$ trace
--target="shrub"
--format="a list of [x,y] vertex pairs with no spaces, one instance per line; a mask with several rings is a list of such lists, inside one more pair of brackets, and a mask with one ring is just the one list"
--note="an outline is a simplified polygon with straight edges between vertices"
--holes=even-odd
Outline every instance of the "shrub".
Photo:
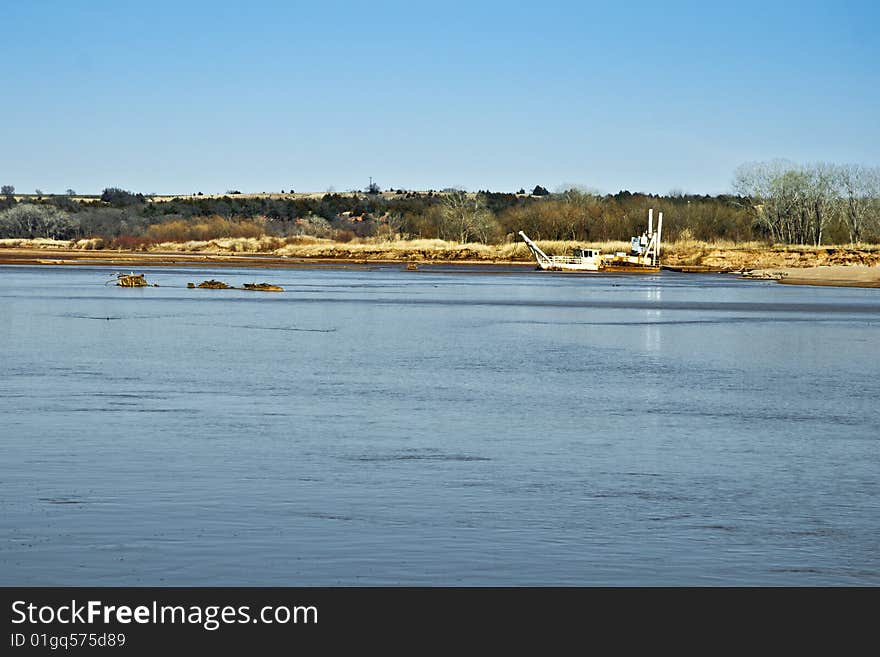
[[236,221],[217,216],[212,216],[201,222],[193,223],[183,220],[173,220],[151,225],[147,228],[146,235],[150,240],[157,242],[171,242],[206,241],[223,238],[259,238],[265,234],[264,222],[252,221]]
[[122,235],[113,239],[110,243],[110,248],[124,250],[147,250],[155,241],[145,237],[138,237],[127,235]]

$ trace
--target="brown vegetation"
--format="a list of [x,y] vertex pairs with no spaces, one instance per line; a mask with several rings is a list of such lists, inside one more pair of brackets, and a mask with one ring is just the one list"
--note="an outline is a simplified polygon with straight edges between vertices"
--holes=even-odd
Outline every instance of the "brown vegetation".
[[265,235],[265,227],[264,222],[252,221],[234,221],[216,215],[195,223],[182,220],[175,220],[154,224],[148,227],[145,235],[146,239],[154,243],[169,242],[201,241],[224,238],[257,238]]
[[[273,256],[281,261],[292,259],[367,262],[445,262],[532,263],[532,257],[524,243],[515,242],[493,245],[478,243],[461,244],[437,239],[405,240],[382,240],[370,238],[358,238],[342,243],[326,239],[307,237],[278,238],[264,237],[240,237],[184,242],[138,243],[136,251],[146,256],[164,254],[187,254],[211,257],[258,255]],[[785,245],[769,245],[758,242],[736,243],[729,241],[710,242],[688,239],[662,245],[661,262],[667,266],[718,271],[742,271],[780,267],[811,267],[831,265],[880,265],[880,245],[833,246]],[[112,261],[117,260],[127,251],[111,252],[107,249],[99,250],[94,241],[32,240],[0,240],[0,253],[35,254],[47,250],[72,253],[88,251]],[[577,246],[599,249],[604,253],[627,252],[630,244],[623,242],[578,242],[566,240],[554,241],[545,240],[537,242],[547,254],[567,254]]]

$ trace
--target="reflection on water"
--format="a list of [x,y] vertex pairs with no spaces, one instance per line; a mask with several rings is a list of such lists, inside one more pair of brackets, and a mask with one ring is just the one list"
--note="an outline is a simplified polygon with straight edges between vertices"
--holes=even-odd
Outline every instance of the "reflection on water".
[[[0,266],[0,584],[192,585],[247,584],[880,584],[879,422],[874,409],[880,384],[877,356],[880,297],[876,290],[797,287],[708,275],[568,276],[517,270],[430,268],[408,273],[394,267],[311,270],[146,270],[158,288],[124,289],[104,285],[109,269]],[[286,292],[261,296],[238,290],[186,290],[186,282],[211,277],[239,284],[256,278],[283,286]]]

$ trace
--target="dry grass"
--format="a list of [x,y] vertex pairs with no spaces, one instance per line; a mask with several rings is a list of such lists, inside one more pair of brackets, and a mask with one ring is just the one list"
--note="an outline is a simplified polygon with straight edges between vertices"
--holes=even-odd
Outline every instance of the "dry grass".
[[284,245],[284,239],[266,236],[260,237],[235,237],[206,240],[191,240],[183,242],[170,241],[157,243],[150,246],[148,250],[152,252],[212,253],[222,254],[227,253],[273,253]]
[[76,241],[74,245],[76,249],[89,250],[99,250],[105,248],[105,243],[103,239],[99,238],[91,238],[89,239],[81,239]]
[[[203,240],[150,242],[142,237],[136,246],[120,249],[124,253],[136,250],[144,250],[154,253],[190,253],[223,255],[244,254],[260,254],[291,258],[366,261],[436,262],[451,261],[490,262],[532,262],[532,256],[524,243],[519,241],[497,245],[461,244],[436,239],[392,240],[375,238],[355,239],[345,242],[307,236],[280,238],[263,235],[259,237],[231,237]],[[789,245],[770,245],[763,243],[704,242],[688,239],[662,245],[661,260],[666,265],[729,271],[845,265],[880,266],[880,244],[811,246]],[[73,241],[42,239],[0,239],[0,249],[82,251],[108,248],[100,238]],[[549,254],[558,255],[570,253],[576,246],[601,249],[604,254],[630,250],[627,242],[605,242],[581,243],[570,241],[539,241],[539,246]],[[112,247],[126,246],[121,242],[113,242]]]
[[9,238],[7,239],[0,239],[0,248],[23,249],[66,249],[75,248],[75,242],[67,240],[57,240],[45,238],[25,239]]
[[784,267],[801,268],[834,265],[862,265],[871,266],[880,265],[880,245],[860,245],[853,247],[846,245],[829,245],[823,246],[766,244],[757,242],[743,243],[711,243],[688,241],[670,244],[662,253],[664,263],[675,266],[699,266],[724,271],[738,271]]
[[324,240],[313,244],[289,243],[275,252],[276,255],[308,258],[336,258],[362,260],[492,260],[506,259],[498,247],[481,244],[461,244],[435,239],[387,241],[355,239],[349,242],[341,243]]

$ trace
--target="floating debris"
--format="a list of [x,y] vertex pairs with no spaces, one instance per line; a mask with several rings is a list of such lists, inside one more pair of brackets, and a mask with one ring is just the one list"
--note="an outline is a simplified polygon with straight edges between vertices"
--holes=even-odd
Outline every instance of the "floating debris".
[[265,283],[245,283],[241,289],[245,290],[256,291],[277,292],[281,292],[285,290],[282,287]]
[[[119,273],[117,276],[116,286],[131,288],[138,287],[145,287],[150,285],[146,280],[144,274],[125,274]],[[156,283],[151,286],[158,287]]]
[[221,281],[210,279],[197,284],[191,282],[187,283],[187,289],[233,289],[255,291],[278,292],[285,291],[282,287],[266,283],[244,283],[242,287],[238,288]]
[[407,264],[406,269],[408,271],[417,271],[419,270],[418,266],[415,262],[411,262]]
[[190,283],[187,284],[187,287],[191,289],[195,288],[206,289],[233,289],[232,287],[224,282],[212,279],[201,282],[197,285]]

